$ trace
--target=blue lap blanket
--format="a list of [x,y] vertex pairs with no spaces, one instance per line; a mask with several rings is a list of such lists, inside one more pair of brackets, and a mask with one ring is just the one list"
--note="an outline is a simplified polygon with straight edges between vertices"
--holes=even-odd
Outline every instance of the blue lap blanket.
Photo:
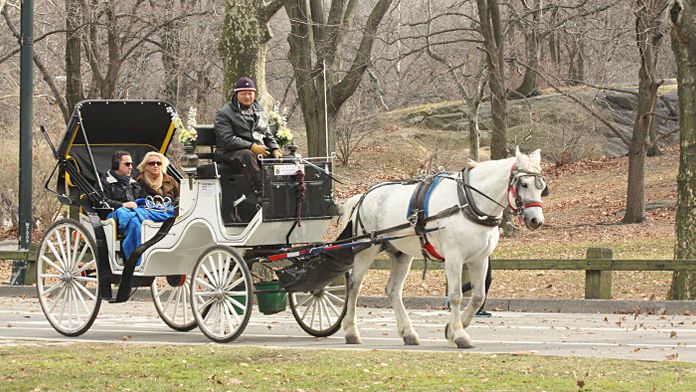
[[[134,200],[138,205],[136,209],[119,208],[107,216],[107,219],[113,217],[115,218],[118,224],[118,230],[123,233],[125,237],[121,243],[121,250],[126,261],[130,256],[141,243],[141,230],[143,221],[148,220],[155,222],[162,222],[168,218],[175,216],[173,207],[159,209],[145,208],[145,199],[140,199]],[[143,257],[138,259],[136,266],[140,266]]]

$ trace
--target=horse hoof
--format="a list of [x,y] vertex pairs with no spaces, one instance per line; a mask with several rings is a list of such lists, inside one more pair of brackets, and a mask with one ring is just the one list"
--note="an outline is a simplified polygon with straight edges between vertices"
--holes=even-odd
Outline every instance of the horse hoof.
[[455,339],[455,343],[458,349],[470,349],[475,347],[471,342],[471,341],[465,338],[458,338],[460,339]]
[[345,336],[346,344],[362,344],[361,338],[357,336]]
[[405,345],[418,345],[420,344],[419,339],[417,336],[411,335],[407,335],[409,336],[404,336],[403,338]]

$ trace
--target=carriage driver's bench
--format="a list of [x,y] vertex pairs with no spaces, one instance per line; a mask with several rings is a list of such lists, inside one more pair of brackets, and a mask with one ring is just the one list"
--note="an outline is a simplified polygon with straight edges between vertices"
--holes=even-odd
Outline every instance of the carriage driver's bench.
[[[331,163],[326,161],[311,163],[305,159],[301,161],[294,157],[279,159],[265,159],[261,161],[262,172],[263,194],[260,203],[263,213],[263,222],[284,221],[298,218],[302,220],[329,218],[338,214],[338,210],[333,200],[332,179],[325,173],[331,173]],[[226,226],[243,226],[250,222],[259,210],[255,199],[248,196],[253,193],[251,186],[239,168],[227,163],[214,163],[216,136],[212,125],[197,126],[196,153],[201,160],[209,161],[210,163],[198,165],[198,177],[219,175],[221,191],[221,214]],[[297,176],[298,169],[304,175]],[[298,201],[301,206],[298,211]]]

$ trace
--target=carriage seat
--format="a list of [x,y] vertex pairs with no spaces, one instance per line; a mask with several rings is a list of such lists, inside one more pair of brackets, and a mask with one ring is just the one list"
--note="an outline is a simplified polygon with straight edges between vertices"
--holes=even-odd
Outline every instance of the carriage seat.
[[221,208],[223,220],[227,226],[245,225],[253,218],[257,211],[256,206],[246,202],[237,205],[236,212],[233,203],[243,195],[247,195],[252,193],[251,187],[240,169],[227,163],[214,163],[216,144],[216,137],[213,125],[200,125],[196,127],[197,135],[196,143],[197,149],[196,153],[200,160],[205,160],[210,161],[210,163],[198,165],[196,177],[200,179],[209,178],[207,179],[219,178],[221,189]]

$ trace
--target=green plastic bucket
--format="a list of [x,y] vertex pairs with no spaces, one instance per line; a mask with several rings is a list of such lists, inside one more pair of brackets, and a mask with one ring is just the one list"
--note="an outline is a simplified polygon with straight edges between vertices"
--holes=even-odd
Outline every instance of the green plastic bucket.
[[257,291],[263,291],[256,293],[258,307],[260,312],[266,315],[277,313],[286,310],[287,295],[285,291],[280,291],[279,281],[275,281],[263,282],[256,283],[255,287]]

